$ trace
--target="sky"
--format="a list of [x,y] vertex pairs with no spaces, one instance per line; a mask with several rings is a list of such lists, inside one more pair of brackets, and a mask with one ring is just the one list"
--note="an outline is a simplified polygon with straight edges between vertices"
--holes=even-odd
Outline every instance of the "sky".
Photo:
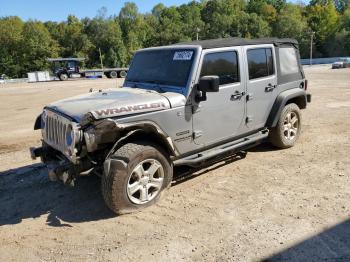
[[[7,16],[18,16],[24,20],[33,19],[44,21],[64,21],[70,13],[80,18],[96,16],[98,10],[102,7],[106,7],[108,11],[107,15],[111,15],[118,14],[120,10],[127,1],[123,0],[61,0],[57,1],[49,0],[0,0],[0,17]],[[190,0],[134,0],[128,0],[136,3],[141,13],[150,12],[155,5],[161,2],[166,6],[179,5],[189,2]]]

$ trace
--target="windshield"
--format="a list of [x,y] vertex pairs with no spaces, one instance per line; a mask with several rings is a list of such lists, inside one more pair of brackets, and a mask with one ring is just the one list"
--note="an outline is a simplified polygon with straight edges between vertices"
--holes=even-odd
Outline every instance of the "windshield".
[[139,52],[134,57],[130,68],[128,72],[126,81],[151,83],[163,85],[167,85],[181,87],[185,87],[187,83],[189,75],[192,65],[195,51],[192,49],[163,49],[161,50],[152,50]]

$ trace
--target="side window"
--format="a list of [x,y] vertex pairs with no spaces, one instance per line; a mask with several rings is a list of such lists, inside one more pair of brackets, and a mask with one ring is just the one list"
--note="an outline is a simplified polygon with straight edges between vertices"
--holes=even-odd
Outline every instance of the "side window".
[[279,52],[280,70],[282,75],[295,74],[299,72],[299,67],[296,52],[294,48],[293,47],[289,47],[287,48],[279,48]]
[[274,74],[274,65],[273,60],[272,49],[270,48],[259,48],[257,49],[249,49],[247,52],[248,65],[249,73],[249,80],[268,76]]
[[219,76],[220,81],[220,85],[238,82],[240,81],[239,72],[238,59],[237,52],[233,51],[228,51],[226,52],[210,53],[205,55],[203,62],[200,76],[216,75]]

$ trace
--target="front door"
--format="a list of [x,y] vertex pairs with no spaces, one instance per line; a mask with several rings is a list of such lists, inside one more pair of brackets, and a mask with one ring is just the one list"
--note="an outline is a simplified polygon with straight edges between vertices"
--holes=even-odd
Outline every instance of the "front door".
[[241,128],[244,124],[245,108],[245,87],[244,82],[241,78],[243,69],[241,61],[242,61],[241,47],[232,48],[214,49],[208,51],[204,50],[201,59],[198,79],[203,76],[215,75],[219,76],[220,82],[219,92],[208,92],[206,101],[198,102],[194,101],[193,117],[194,143],[204,146],[219,142],[239,134]]
[[256,130],[265,127],[268,116],[278,94],[276,64],[275,54],[273,45],[261,45],[257,46],[245,46],[246,60],[246,75],[248,76],[247,83],[247,114],[246,123],[249,130]]

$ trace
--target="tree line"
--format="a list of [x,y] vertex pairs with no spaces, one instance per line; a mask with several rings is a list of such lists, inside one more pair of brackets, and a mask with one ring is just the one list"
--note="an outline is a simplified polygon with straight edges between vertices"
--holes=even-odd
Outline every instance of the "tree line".
[[104,66],[113,67],[128,65],[135,51],[145,47],[165,45],[189,40],[220,38],[232,36],[249,38],[270,37],[288,37],[299,40],[301,56],[305,58],[309,57],[310,37],[314,33],[314,57],[350,56],[350,9],[349,0],[311,0],[308,5],[288,3],[284,0],[202,0],[194,1],[178,6],[167,7],[162,4],[155,5],[150,13],[143,14],[139,12],[135,3],[127,1],[117,16],[107,16],[107,8],[101,8],[95,17],[79,19],[73,15],[69,15],[65,22],[44,22],[33,20],[24,21],[15,16],[0,18],[0,74],[5,74],[10,77],[24,77],[27,72],[48,69],[49,65],[46,59],[52,57],[86,57],[85,66],[90,68],[99,67],[100,63],[99,48],[101,52]]

